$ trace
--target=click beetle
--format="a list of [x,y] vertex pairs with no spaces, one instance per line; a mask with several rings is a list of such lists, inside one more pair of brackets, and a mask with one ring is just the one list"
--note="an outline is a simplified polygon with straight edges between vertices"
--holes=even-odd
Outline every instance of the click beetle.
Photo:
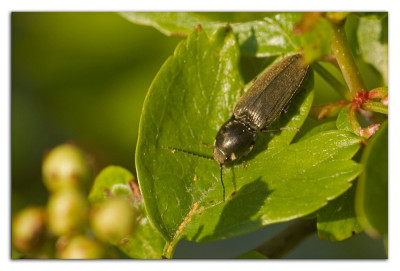
[[179,151],[216,161],[220,166],[220,179],[223,190],[223,200],[225,200],[225,187],[222,178],[222,168],[230,162],[245,156],[252,151],[255,141],[256,134],[260,132],[266,132],[268,127],[276,120],[285,109],[299,89],[305,78],[309,67],[304,61],[302,54],[298,53],[283,58],[275,63],[267,69],[256,79],[248,90],[239,100],[233,108],[233,113],[230,119],[222,125],[217,134],[214,143],[213,157],[209,157],[197,154],[177,148],[168,148],[174,151]]

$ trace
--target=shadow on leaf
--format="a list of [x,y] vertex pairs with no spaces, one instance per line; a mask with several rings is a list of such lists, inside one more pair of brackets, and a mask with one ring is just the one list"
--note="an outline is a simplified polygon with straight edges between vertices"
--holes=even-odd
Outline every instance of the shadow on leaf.
[[[239,235],[246,231],[248,227],[253,229],[257,227],[261,226],[261,217],[254,217],[264,204],[266,199],[273,191],[268,189],[267,184],[261,181],[261,177],[241,187],[239,191],[233,193],[227,197],[227,203],[222,212],[217,225],[214,230],[213,234],[220,235],[225,232],[229,232],[229,236],[225,236],[227,238]],[[212,236],[207,236],[198,241],[205,242],[212,239]],[[241,223],[244,227],[238,227]]]
[[242,43],[241,47],[241,51],[246,55],[256,55],[258,48],[258,42],[255,33],[254,27],[251,27],[251,31],[250,29],[251,34],[249,34],[248,38]]

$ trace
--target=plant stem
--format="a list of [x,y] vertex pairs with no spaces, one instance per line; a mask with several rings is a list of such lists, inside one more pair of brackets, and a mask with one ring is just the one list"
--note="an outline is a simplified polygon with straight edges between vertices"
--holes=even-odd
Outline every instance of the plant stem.
[[329,72],[322,66],[316,62],[312,64],[312,66],[323,79],[332,86],[335,91],[336,91],[342,96],[348,100],[351,100],[352,98],[347,88]]
[[259,246],[254,250],[260,253],[271,259],[275,259],[283,257],[287,253],[301,242],[312,234],[316,232],[316,219],[300,219],[289,226],[281,232],[276,235],[269,240]]
[[332,47],[334,55],[335,55],[342,73],[351,93],[352,97],[356,96],[357,92],[366,91],[366,88],[360,76],[360,74],[356,65],[349,45],[347,39],[344,27],[344,24],[338,24],[332,23],[333,31]]

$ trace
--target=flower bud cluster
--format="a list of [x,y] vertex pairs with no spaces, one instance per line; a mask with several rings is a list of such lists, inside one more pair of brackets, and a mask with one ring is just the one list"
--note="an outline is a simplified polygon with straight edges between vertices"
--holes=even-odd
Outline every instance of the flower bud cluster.
[[93,181],[93,168],[86,154],[77,146],[70,144],[63,144],[54,148],[45,156],[42,166],[43,181],[50,194],[46,207],[29,206],[13,215],[12,234],[13,249],[21,253],[24,258],[45,258],[78,259],[115,258],[119,256],[109,245],[117,245],[125,238],[132,234],[137,224],[136,217],[139,216],[137,209],[125,198],[111,197],[96,206],[91,206],[88,201],[88,192]]

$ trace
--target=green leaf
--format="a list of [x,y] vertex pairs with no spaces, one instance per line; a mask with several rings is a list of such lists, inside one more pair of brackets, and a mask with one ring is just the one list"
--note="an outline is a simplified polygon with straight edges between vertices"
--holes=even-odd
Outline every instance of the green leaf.
[[378,234],[385,235],[388,233],[388,125],[386,121],[380,128],[376,134],[372,137],[364,151],[361,161],[365,168],[364,172],[360,177],[357,187],[356,198],[356,213],[360,222],[370,235],[375,236]]
[[345,131],[353,132],[353,130],[349,117],[349,110],[351,105],[346,105],[348,106],[343,107],[340,112],[337,118],[336,123],[337,129]]
[[219,27],[214,25],[215,24],[221,26],[221,23],[216,23],[211,19],[204,16],[198,15],[194,13],[186,12],[122,12],[121,15],[125,18],[134,23],[151,26],[155,28],[164,34],[169,36],[173,35],[182,36],[188,36],[193,30],[197,24],[201,24],[204,29],[208,31],[208,30],[213,31]]
[[279,13],[272,16],[266,17],[262,20],[254,21],[245,23],[233,24],[231,25],[233,30],[237,37],[241,50],[241,54],[245,56],[255,56],[259,57],[276,56],[293,52],[299,50],[300,46],[299,38],[293,34],[293,27],[296,22],[300,20],[301,16],[301,13]]
[[[329,131],[318,134],[298,143],[289,145],[297,131],[289,130],[259,135],[253,150],[246,158],[247,167],[243,168],[240,161],[224,169],[223,174],[227,195],[226,201],[222,201],[222,189],[220,183],[219,165],[215,162],[182,152],[171,152],[168,147],[178,148],[191,152],[211,157],[213,151],[200,143],[212,144],[219,128],[230,117],[232,108],[238,99],[242,82],[238,69],[239,49],[232,32],[226,29],[220,29],[210,39],[203,31],[197,30],[178,46],[173,56],[168,59],[154,80],[146,98],[140,123],[139,137],[136,154],[136,162],[138,178],[150,219],[169,242],[165,252],[171,258],[175,244],[182,238],[194,241],[209,241],[228,238],[253,231],[264,225],[291,220],[312,213],[343,193],[351,186],[350,182],[360,173],[360,166],[350,159],[359,149],[360,138],[344,131]],[[287,113],[282,115],[273,127],[300,127],[304,121],[312,104],[313,92],[309,88],[301,90],[299,95],[294,99]]]
[[163,249],[165,245],[165,241],[155,228],[153,227],[148,218],[143,203],[131,189],[132,185],[130,182],[135,182],[134,176],[127,170],[121,167],[115,166],[109,166],[101,171],[96,178],[93,186],[89,195],[89,200],[91,204],[95,205],[112,196],[128,196],[141,212],[141,216],[137,220],[138,225],[136,227],[135,231],[128,237],[123,239],[123,242],[117,244],[113,244],[130,257],[135,258],[141,258],[145,259],[152,258],[161,258]]
[[377,70],[381,73],[383,79],[385,84],[388,85],[388,35],[387,37],[388,29],[388,18],[386,17],[378,19],[374,17],[368,16],[370,17],[361,17],[358,26],[357,35],[360,51],[364,61],[370,64]]
[[[211,15],[186,12],[122,12],[122,16],[135,23],[152,26],[167,35],[177,35],[188,36],[199,23],[207,34],[211,35],[219,28],[230,24],[236,36],[241,49],[242,55],[263,57],[270,56],[276,56],[293,52],[299,48],[299,39],[293,34],[292,30],[295,23],[301,19],[302,13],[277,13],[261,14],[255,13],[254,18],[258,18],[257,20],[243,22],[241,23],[231,23],[232,20],[228,19],[224,16],[218,15],[218,21]],[[247,14],[249,19],[254,17]],[[232,15],[227,17],[234,17]],[[227,21],[220,21],[225,19]]]
[[88,198],[90,203],[94,205],[103,201],[112,195],[113,196],[125,196],[132,197],[133,195],[132,191],[128,183],[132,181],[134,182],[135,180],[134,176],[127,170],[121,167],[117,166],[108,166],[100,172],[96,178],[94,183],[92,187]]
[[333,241],[341,241],[361,232],[363,230],[358,221],[355,214],[354,200],[355,188],[354,184],[349,190],[335,200],[329,202],[327,206],[326,206],[317,213],[317,223],[318,235],[320,239],[325,239]]
[[304,50],[304,56],[307,62],[311,63],[317,60],[323,56],[332,52],[331,45],[331,41],[333,32],[330,24],[327,20],[323,18],[319,18],[316,24],[312,28],[311,30],[301,35],[300,36],[300,40],[302,47]]
[[[212,156],[212,150],[200,143],[212,144],[217,130],[231,114],[232,106],[237,99],[243,85],[238,68],[239,62],[239,49],[232,31],[222,27],[210,40],[202,30],[195,32],[184,41],[179,44],[173,56],[168,59],[154,80],[146,98],[140,123],[136,157],[136,162],[138,178],[149,215],[164,237],[170,241],[197,199],[208,194],[208,190],[214,190],[213,194],[221,198],[220,186],[209,176],[210,166],[218,171],[213,173],[218,176],[219,167],[214,161],[210,161],[189,155],[178,156],[171,153],[166,147],[184,148],[187,150]],[[195,176],[199,176],[198,181],[194,181]]]
[[191,12],[189,13],[193,15],[201,18],[205,18],[208,20],[218,22],[225,22],[229,23],[238,22],[245,22],[257,20],[261,20],[265,17],[267,16],[271,16],[271,12]]
[[330,121],[321,124],[313,128],[309,131],[302,137],[298,140],[299,142],[304,140],[319,133],[323,131],[334,130],[336,129],[336,122],[334,121]]
[[276,58],[275,56],[269,57],[262,57],[246,56],[240,58],[240,68],[241,74],[245,83],[249,83],[268,66],[272,64]]
[[296,51],[301,46],[304,50],[306,60],[311,63],[326,54],[331,53],[331,42],[332,30],[329,22],[321,17],[311,30],[303,34],[298,37],[293,34],[293,27],[302,17],[304,13],[296,13],[292,12],[280,13],[250,13],[232,12],[228,13],[224,12],[215,13],[195,12],[126,12],[121,15],[133,22],[140,24],[153,26],[161,32],[167,35],[188,35],[195,28],[197,24],[201,24],[207,33],[211,34],[220,27],[230,24],[237,37],[241,50],[242,55],[247,56],[275,56]]
[[355,16],[362,17],[372,19],[378,19],[376,20],[382,19],[389,16],[387,12],[354,12],[351,14],[357,15]]

